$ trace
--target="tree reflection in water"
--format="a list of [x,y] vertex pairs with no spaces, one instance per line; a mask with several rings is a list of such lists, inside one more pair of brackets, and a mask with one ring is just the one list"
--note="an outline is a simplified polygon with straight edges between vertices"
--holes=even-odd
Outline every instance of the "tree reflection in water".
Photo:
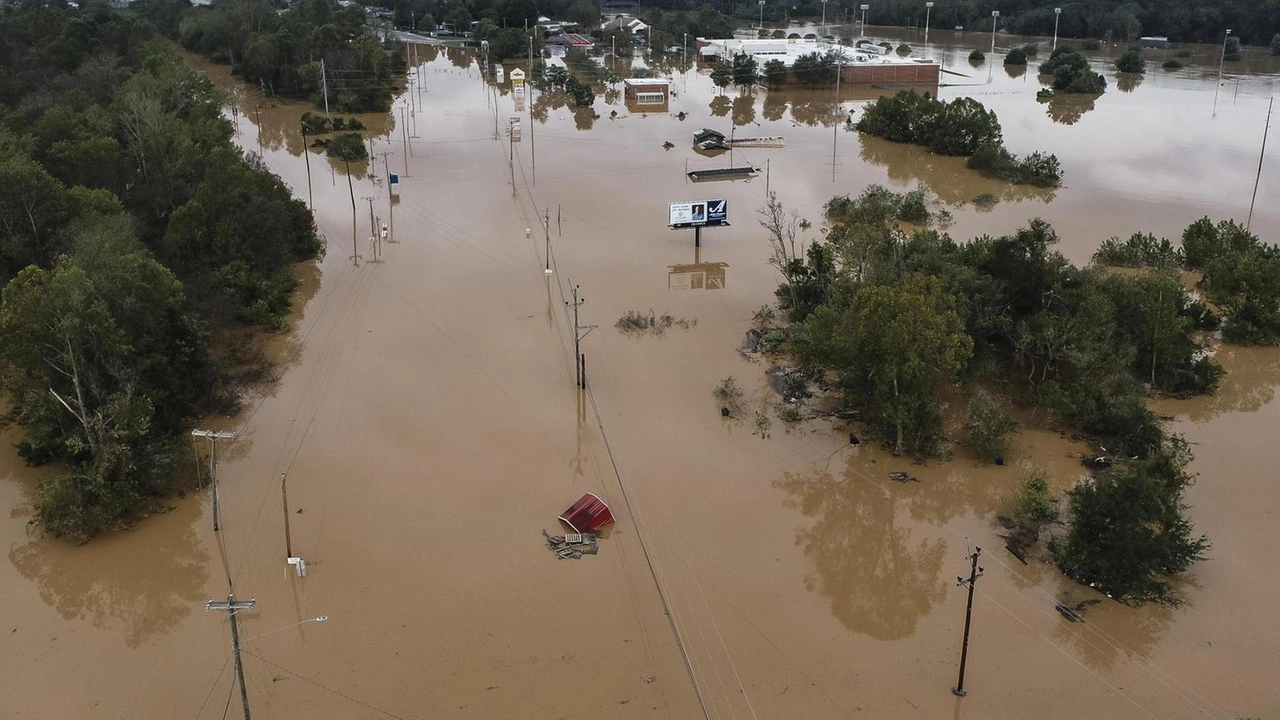
[[925,148],[912,145],[892,142],[860,133],[860,156],[863,161],[886,167],[889,179],[905,184],[923,184],[944,202],[951,205],[960,205],[971,201],[980,194],[991,194],[1000,201],[1040,200],[1047,203],[1054,199],[1055,191],[1027,185],[1017,185],[982,177],[978,172],[967,169],[965,158],[934,155]]
[[732,107],[732,103],[730,99],[723,95],[718,95],[709,102],[709,108],[712,116],[717,117],[727,117]]
[[[136,648],[153,637],[165,634],[206,600],[208,556],[197,540],[194,525],[200,518],[200,503],[191,498],[176,502],[177,508],[164,518],[152,518],[138,534],[103,536],[80,548],[55,540],[44,539],[12,546],[7,557],[21,576],[35,583],[42,600],[66,619],[87,619],[98,627],[107,627],[113,619],[124,623],[126,644]],[[122,552],[121,545],[128,545],[127,552]]]
[[1144,75],[1140,73],[1121,73],[1116,76],[1116,87],[1122,92],[1133,92],[1143,81]]
[[732,122],[734,126],[744,126],[755,122],[754,96],[749,94],[744,94],[732,100]]
[[776,91],[770,91],[766,93],[762,104],[761,113],[765,120],[773,122],[782,119],[786,112],[787,108],[787,101],[786,97],[783,93]]
[[1066,95],[1057,94],[1046,100],[1039,100],[1046,105],[1046,112],[1053,121],[1061,124],[1072,125],[1079,121],[1085,113],[1094,109],[1096,96],[1088,95]]
[[806,587],[829,597],[833,614],[848,629],[881,640],[905,639],[914,633],[918,620],[943,598],[947,585],[941,578],[942,558],[947,545],[943,540],[916,539],[912,528],[898,523],[898,510],[911,501],[899,499],[897,490],[849,473],[838,479],[825,471],[811,475],[787,474],[774,485],[788,494],[787,506],[798,508],[813,524],[797,531],[796,540],[813,566],[814,574],[805,579]]

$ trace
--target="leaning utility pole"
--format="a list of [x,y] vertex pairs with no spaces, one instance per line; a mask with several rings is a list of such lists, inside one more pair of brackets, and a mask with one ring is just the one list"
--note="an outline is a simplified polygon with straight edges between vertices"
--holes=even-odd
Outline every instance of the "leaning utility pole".
[[[581,350],[581,341],[597,326],[593,325],[587,326],[582,326],[579,321],[579,308],[585,303],[585,299],[578,297],[579,285],[572,285],[574,321],[574,339],[576,384],[581,389],[585,389],[585,373],[584,360]],[[571,305],[567,301],[565,305]]]
[[410,152],[408,142],[406,114],[406,108],[402,107],[401,109],[402,121],[402,139],[404,148],[405,168],[405,176],[410,177],[409,158]]
[[1253,191],[1248,218],[1246,225],[1246,231],[1250,230],[1252,217],[1256,200],[1256,196],[1265,154],[1265,150],[1270,121],[1274,102],[1274,97],[1272,97],[1269,102],[1267,118],[1263,137],[1257,173],[1255,179],[1255,185]]
[[195,429],[191,433],[193,437],[203,437],[209,439],[211,443],[210,472],[212,489],[213,517],[213,528],[215,532],[219,530],[219,517],[217,471],[217,441],[221,439],[231,440],[236,437],[236,433]]
[[372,196],[365,196],[361,198],[367,201],[369,208],[369,215],[371,226],[371,243],[373,244],[374,256],[373,262],[377,262],[377,245],[378,233],[374,215],[373,202],[376,198]]
[[353,214],[353,253],[351,258],[357,267],[360,256],[358,252],[356,219],[357,211],[352,182],[351,178],[350,161],[344,158],[344,160],[349,188],[349,192]]
[[327,76],[325,68],[325,62],[322,57],[320,66],[322,81],[326,119],[330,119],[327,86]]
[[553,273],[550,266],[549,226],[549,206],[544,209],[544,229],[546,241],[545,244],[545,255],[546,261],[545,274],[549,275]]
[[971,574],[967,580],[961,576],[957,576],[957,586],[968,585],[968,596],[965,619],[962,649],[957,685],[953,690],[954,694],[961,697],[965,696],[964,681],[971,624],[971,617],[976,579],[983,574],[983,568],[978,566],[978,559],[982,551],[980,547],[975,547],[974,551],[969,557],[971,561]]
[[309,209],[314,211],[311,171],[309,160],[309,152],[307,135],[305,127],[305,122],[300,122],[300,126],[303,142],[302,152],[306,165],[308,184]]
[[251,720],[249,703],[243,670],[236,617],[236,613],[240,610],[252,608],[257,600],[236,601],[232,593],[229,593],[227,601],[221,602],[209,600],[206,604],[206,612],[210,610],[220,610],[228,613],[230,621],[235,667],[241,692],[244,716],[245,720]]

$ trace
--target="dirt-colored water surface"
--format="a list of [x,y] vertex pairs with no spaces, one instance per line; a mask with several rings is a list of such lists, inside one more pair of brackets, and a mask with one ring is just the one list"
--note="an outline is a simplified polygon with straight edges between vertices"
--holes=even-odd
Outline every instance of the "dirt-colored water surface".
[[[386,117],[366,117],[380,170],[359,166],[349,194],[344,169],[311,152],[311,191],[296,124],[303,110],[239,88],[223,69],[192,62],[236,93],[238,138],[314,205],[329,254],[299,269],[304,285],[289,334],[274,339],[283,376],[236,417],[204,419],[201,426],[240,433],[220,446],[221,530],[214,534],[208,489],[168,500],[171,510],[78,548],[28,532],[37,474],[6,453],[0,459],[3,624],[0,630],[0,716],[20,718],[213,718],[237,709],[226,614],[203,611],[206,599],[226,599],[228,568],[238,597],[257,601],[238,616],[254,718],[1194,718],[1277,717],[1280,597],[1275,509],[1280,352],[1220,347],[1228,375],[1217,396],[1158,405],[1197,452],[1189,515],[1214,546],[1187,576],[1184,606],[1131,608],[1106,600],[1072,624],[1053,608],[1095,597],[1034,556],[1026,566],[1002,548],[994,518],[1028,466],[1043,468],[1059,491],[1076,481],[1085,447],[1050,432],[1026,431],[1009,466],[977,466],[965,456],[923,468],[891,457],[824,420],[754,434],[754,423],[722,420],[710,391],[722,377],[738,377],[754,410],[775,404],[762,370],[736,352],[753,311],[769,301],[776,280],[755,214],[769,191],[813,221],[825,199],[879,183],[902,189],[922,182],[952,206],[956,237],[1009,232],[1038,215],[1057,226],[1066,255],[1083,263],[1102,238],[1145,230],[1172,237],[1197,217],[1246,218],[1273,75],[1248,74],[1216,91],[1211,59],[1173,73],[1154,67],[1140,80],[1088,102],[1037,104],[1035,76],[966,62],[983,37],[934,32],[928,48],[906,30],[896,35],[960,73],[941,96],[973,95],[998,112],[1011,150],[1057,152],[1067,176],[1053,193],[1012,187],[972,175],[959,161],[849,133],[835,124],[871,95],[865,90],[798,90],[719,95],[703,71],[674,72],[670,113],[639,115],[599,98],[596,119],[537,95],[520,113],[510,89],[487,86],[468,52],[419,48],[422,81]],[[594,557],[557,561],[540,534],[563,532],[556,515],[588,490],[610,502],[618,519]],[[697,250],[691,232],[666,229],[668,201],[726,198],[732,226],[706,231]],[[955,583],[975,545],[983,546],[965,698],[954,697],[966,592]],[[706,158],[690,149],[690,134],[703,125],[742,135],[784,135],[787,146]],[[1251,226],[1268,242],[1280,241],[1280,158],[1270,153]],[[390,221],[383,163],[401,178],[392,239],[374,260],[368,212]],[[570,284],[579,286],[589,393],[574,391]],[[689,319],[660,335],[624,336],[612,326],[626,310]],[[686,183],[685,170],[732,164],[768,168],[751,182]],[[288,473],[292,547],[309,565],[306,579],[287,566],[279,477]],[[1002,199],[989,213],[966,203],[985,192]],[[506,141],[510,117],[523,117],[520,142]],[[895,470],[919,481],[891,482]]]

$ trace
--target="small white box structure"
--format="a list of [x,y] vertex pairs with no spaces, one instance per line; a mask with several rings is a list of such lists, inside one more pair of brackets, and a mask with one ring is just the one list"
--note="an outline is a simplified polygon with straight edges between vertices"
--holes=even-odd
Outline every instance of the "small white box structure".
[[289,557],[287,560],[288,564],[295,566],[297,576],[301,578],[306,576],[306,565],[305,560],[299,557]]

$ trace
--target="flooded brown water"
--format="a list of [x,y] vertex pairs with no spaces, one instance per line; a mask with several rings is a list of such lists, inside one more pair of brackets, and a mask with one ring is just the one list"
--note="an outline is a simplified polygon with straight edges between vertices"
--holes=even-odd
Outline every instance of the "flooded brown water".
[[[769,301],[776,282],[754,215],[769,191],[815,221],[826,198],[879,183],[902,189],[922,182],[951,204],[988,192],[1003,199],[990,213],[954,206],[956,237],[1008,232],[1037,215],[1055,223],[1069,257],[1083,263],[1102,238],[1142,230],[1173,236],[1199,215],[1245,217],[1271,77],[1249,76],[1212,117],[1213,79],[1198,65],[1170,74],[1155,67],[1130,93],[1113,89],[1086,108],[1049,110],[1035,101],[1036,78],[967,66],[967,50],[981,39],[936,37],[935,52],[976,85],[942,89],[944,98],[970,93],[998,112],[1013,151],[1055,151],[1066,169],[1066,186],[1052,193],[1015,189],[974,176],[957,162],[832,127],[870,94],[806,90],[720,96],[703,73],[676,74],[670,114],[639,116],[598,99],[598,120],[536,95],[514,147],[504,137],[516,98],[489,90],[465,51],[423,51],[425,91],[401,99],[393,115],[362,118],[401,183],[392,242],[372,264],[367,197],[387,220],[387,186],[359,166],[349,195],[343,168],[309,155],[317,220],[330,248],[317,270],[300,267],[305,287],[289,334],[275,339],[283,377],[237,417],[207,419],[201,426],[240,432],[220,449],[222,531],[213,533],[208,490],[169,501],[173,510],[78,548],[27,533],[37,473],[4,454],[0,501],[13,510],[0,529],[8,560],[0,568],[8,624],[0,660],[5,717],[216,717],[232,690],[228,621],[202,604],[226,596],[225,558],[239,598],[256,597],[255,609],[241,613],[249,694],[255,718],[866,717],[1220,718],[1276,716],[1277,598],[1274,464],[1280,353],[1271,349],[1219,349],[1229,375],[1217,396],[1159,405],[1197,450],[1190,516],[1214,543],[1210,558],[1189,572],[1183,607],[1130,609],[1107,601],[1073,625],[1054,612],[1054,602],[1092,598],[1036,557],[1025,566],[1001,548],[994,519],[1027,467],[1042,468],[1059,491],[1076,481],[1083,446],[1050,432],[1024,431],[1015,460],[1003,468],[974,465],[962,452],[951,462],[918,467],[847,439],[848,429],[817,420],[789,429],[775,418],[768,438],[720,417],[710,390],[727,375],[745,385],[752,408],[773,405],[762,368],[736,353],[753,311]],[[304,109],[239,90],[238,136],[305,198],[309,187],[296,120]],[[595,557],[557,562],[545,548],[540,531],[563,532],[555,517],[586,491],[604,497],[619,518]],[[702,248],[665,226],[668,201],[726,198],[733,226],[704,231]],[[971,544],[983,547],[965,699],[953,695],[966,593],[954,584]],[[690,132],[704,125],[748,135],[785,135],[787,146],[705,158],[689,149]],[[651,310],[698,322],[657,336],[624,336],[612,327],[625,310]],[[569,283],[581,286],[589,394],[574,391]],[[1276,242],[1280,185],[1271,156],[1252,228]],[[684,171],[732,164],[768,167],[750,182],[685,183]],[[292,546],[309,564],[303,580],[286,564],[278,477],[288,472]],[[701,291],[671,268],[714,267]],[[548,212],[554,274],[545,275],[543,212]],[[237,87],[222,68],[199,65],[223,86]],[[890,482],[892,471],[909,472],[918,482]]]

